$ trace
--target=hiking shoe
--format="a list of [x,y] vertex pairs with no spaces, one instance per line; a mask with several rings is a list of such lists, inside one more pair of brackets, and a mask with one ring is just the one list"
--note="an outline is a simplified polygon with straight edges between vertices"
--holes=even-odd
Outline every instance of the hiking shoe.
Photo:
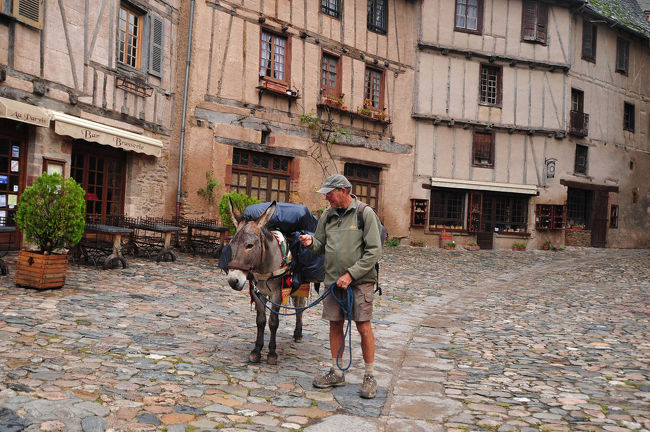
[[363,378],[362,388],[360,393],[360,397],[367,399],[371,399],[375,398],[377,389],[377,383],[375,379],[372,375],[365,374]]
[[345,385],[345,379],[344,375],[338,376],[335,372],[333,368],[330,368],[329,372],[321,377],[315,378],[313,382],[313,386],[317,388],[325,388],[336,387]]

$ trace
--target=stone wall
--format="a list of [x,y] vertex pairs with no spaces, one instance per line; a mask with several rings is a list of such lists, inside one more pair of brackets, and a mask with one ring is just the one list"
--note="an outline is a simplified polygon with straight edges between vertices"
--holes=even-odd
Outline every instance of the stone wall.
[[565,232],[565,242],[566,246],[591,247],[591,230],[579,230],[567,229]]

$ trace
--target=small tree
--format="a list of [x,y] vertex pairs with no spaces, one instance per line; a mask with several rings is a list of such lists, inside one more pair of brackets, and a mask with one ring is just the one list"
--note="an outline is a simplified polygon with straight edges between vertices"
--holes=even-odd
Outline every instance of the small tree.
[[219,189],[220,185],[219,181],[213,178],[213,171],[209,169],[206,173],[206,184],[205,188],[200,188],[197,190],[197,194],[206,200],[210,204],[214,203],[216,199],[215,196],[215,192]]
[[234,191],[222,195],[218,206],[222,224],[230,229],[231,234],[234,234],[236,229],[235,224],[231,217],[230,213],[228,200],[230,199],[239,212],[243,214],[246,207],[252,204],[262,203],[257,199],[246,194]]
[[15,216],[15,220],[18,227],[25,235],[27,241],[38,245],[40,251],[50,253],[54,250],[74,246],[80,241],[84,231],[85,222],[84,218],[86,209],[85,192],[72,178],[64,178],[59,174],[51,174],[43,173],[34,183],[21,194],[18,209]]

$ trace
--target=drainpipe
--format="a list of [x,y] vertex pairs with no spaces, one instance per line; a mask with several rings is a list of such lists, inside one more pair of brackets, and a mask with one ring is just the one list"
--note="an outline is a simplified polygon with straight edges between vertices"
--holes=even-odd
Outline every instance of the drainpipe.
[[184,147],[185,131],[187,108],[187,100],[189,79],[189,75],[191,59],[192,38],[193,30],[193,20],[195,0],[191,0],[189,28],[187,47],[186,67],[183,97],[183,105],[179,153],[178,181],[177,186],[176,211],[176,217],[180,219],[181,195],[182,176],[183,164],[183,151]]

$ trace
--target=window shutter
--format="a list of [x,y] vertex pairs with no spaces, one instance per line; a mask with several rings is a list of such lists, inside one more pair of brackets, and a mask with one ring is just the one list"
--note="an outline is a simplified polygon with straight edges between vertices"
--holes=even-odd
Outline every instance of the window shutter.
[[150,25],[150,36],[149,59],[149,73],[158,77],[162,77],[163,70],[164,50],[163,52],[164,30],[164,23],[162,19],[151,14]]
[[536,40],[543,44],[547,44],[548,28],[548,5],[544,3],[538,2],[537,15],[537,29]]
[[538,5],[536,1],[524,1],[523,4],[522,31],[522,39],[528,41],[536,41],[537,19],[537,5]]
[[592,59],[593,33],[593,25],[587,21],[583,21],[583,26],[582,49],[582,57],[585,59]]
[[628,45],[626,40],[618,37],[617,44],[616,71],[627,72]]
[[13,9],[13,16],[18,20],[26,24],[37,28],[42,29],[43,25],[42,21],[43,15],[43,0],[14,0]]

